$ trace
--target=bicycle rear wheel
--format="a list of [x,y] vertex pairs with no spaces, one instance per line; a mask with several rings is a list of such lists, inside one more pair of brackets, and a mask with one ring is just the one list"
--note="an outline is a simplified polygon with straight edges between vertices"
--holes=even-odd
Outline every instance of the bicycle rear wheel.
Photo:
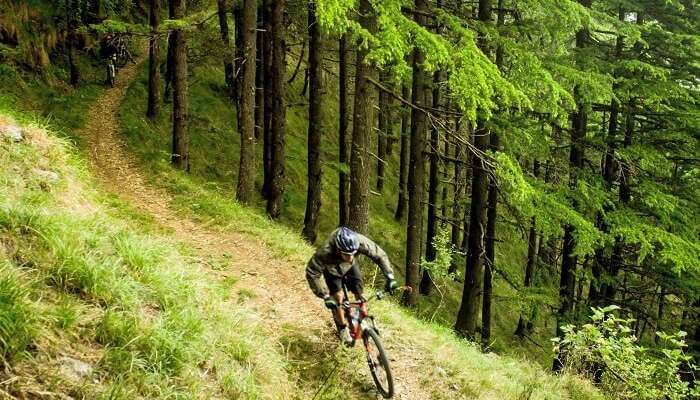
[[367,361],[375,384],[381,395],[385,398],[391,398],[394,393],[394,388],[393,379],[391,374],[389,362],[380,339],[376,331],[372,327],[363,331],[363,339],[367,353]]

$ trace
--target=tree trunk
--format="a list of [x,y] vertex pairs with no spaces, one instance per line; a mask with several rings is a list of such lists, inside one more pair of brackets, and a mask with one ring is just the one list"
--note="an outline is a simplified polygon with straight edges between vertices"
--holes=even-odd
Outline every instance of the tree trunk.
[[[434,261],[436,257],[436,250],[433,243],[437,232],[437,215],[439,184],[438,178],[439,172],[439,168],[438,164],[440,155],[439,150],[440,145],[439,140],[439,132],[435,126],[433,126],[430,135],[430,153],[427,214],[426,260],[429,262]],[[434,73],[432,95],[432,105],[433,109],[439,108],[440,98],[439,83],[441,79],[440,71]],[[420,294],[428,296],[434,286],[428,270],[424,268],[420,286]]]
[[349,211],[348,207],[348,197],[349,183],[346,171],[348,167],[348,138],[349,116],[351,112],[348,97],[348,83],[349,79],[348,66],[349,63],[347,45],[347,38],[344,34],[339,40],[339,142],[339,156],[338,160],[341,165],[338,170],[339,174],[339,225],[344,227],[347,223]]
[[284,96],[285,90],[285,74],[286,70],[285,55],[285,34],[284,13],[286,0],[278,0],[272,3],[271,19],[272,29],[272,59],[270,80],[271,84],[272,105],[271,126],[271,172],[267,212],[271,218],[276,219],[280,217],[284,190],[285,168],[285,138],[286,108]]
[[233,10],[233,15],[235,27],[233,70],[233,78],[229,93],[230,97],[237,106],[238,126],[239,133],[241,129],[240,122],[240,111],[241,89],[243,76],[242,69],[242,64],[245,57],[244,53],[245,51],[243,42],[244,32],[244,20],[243,0],[234,1]]
[[223,55],[223,59],[225,82],[229,96],[232,96],[234,92],[233,89],[234,74],[233,57],[230,46],[228,20],[226,6],[226,0],[217,0],[217,12],[219,21],[220,31],[224,49]]
[[[187,80],[188,74],[187,55],[186,32],[181,29],[177,29],[172,32],[173,48],[173,136],[171,162],[177,168],[185,171],[189,171],[189,147],[188,124],[188,87]],[[183,19],[186,14],[186,4],[185,0],[170,0],[172,5],[175,19]]]
[[[475,339],[479,309],[482,291],[484,242],[488,179],[488,171],[483,159],[474,154],[472,164],[472,189],[468,244],[465,277],[462,299],[455,325],[457,333],[471,339]],[[490,140],[490,134],[483,121],[479,119],[475,136],[475,147],[483,153],[487,150]],[[488,23],[491,19],[491,0],[479,0],[478,19],[484,23]],[[483,52],[489,53],[484,38],[479,38],[481,48]]]
[[80,70],[75,62],[74,47],[75,49],[77,23],[75,15],[77,13],[76,8],[75,0],[68,0],[66,8],[66,22],[68,30],[66,41],[67,45],[67,50],[70,72],[70,84],[75,87],[80,83]]
[[[351,148],[350,197],[348,226],[359,233],[367,233],[369,221],[370,138],[373,132],[375,124],[375,118],[376,90],[373,85],[369,83],[368,78],[376,79],[376,69],[366,57],[369,51],[365,48],[357,49],[354,109],[352,144]],[[370,0],[360,0],[360,15],[359,19],[360,25],[371,33],[376,32],[376,19]]]
[[322,91],[321,70],[322,51],[321,46],[320,28],[316,20],[316,2],[311,0],[308,4],[309,54],[308,59],[310,85],[308,123],[308,139],[307,148],[308,152],[307,189],[307,196],[303,235],[309,243],[314,243],[317,235],[318,221],[318,216],[321,205],[321,161],[320,152],[322,127],[321,126],[321,95]]
[[[400,154],[399,177],[399,189],[397,205],[394,217],[397,221],[403,220],[408,199],[407,194],[407,185],[409,158],[409,151],[410,119],[410,110],[407,106],[401,109],[401,131]],[[410,89],[407,84],[402,84],[402,96],[404,99],[408,99],[410,94]]]
[[[471,339],[475,339],[482,290],[484,242],[487,199],[488,173],[482,157],[474,155],[472,159],[472,184],[469,229],[466,263],[465,278],[462,299],[455,327],[458,333]],[[485,152],[489,144],[489,132],[484,126],[484,122],[479,120],[475,137],[475,145],[478,150]]]
[[[380,91],[378,107],[379,111],[378,119],[377,162],[377,176],[376,187],[377,191],[381,193],[383,190],[385,178],[385,169],[388,152],[388,143],[391,127],[391,122],[389,118],[389,95],[383,91]],[[389,78],[386,74],[382,74],[381,82],[387,86]]]
[[[427,117],[424,112],[414,108],[411,113],[410,159],[407,185],[408,199],[408,212],[406,250],[406,283],[412,290],[404,292],[402,300],[404,305],[416,306],[418,302],[418,291],[420,270],[423,212],[425,134],[427,126]],[[427,74],[422,70],[426,55],[416,47],[413,54],[412,102],[419,107],[425,107],[427,94]],[[421,13],[428,11],[428,0],[415,0],[416,13],[413,18],[420,25],[424,26],[427,21]]]
[[256,143],[258,143],[263,136],[264,132],[264,75],[264,66],[263,43],[265,39],[264,32],[264,21],[263,17],[264,11],[264,5],[259,5],[258,7],[256,41],[256,61],[255,84],[255,135]]
[[263,67],[265,76],[264,83],[264,97],[263,104],[264,108],[263,123],[263,180],[262,193],[265,199],[270,199],[270,188],[272,176],[272,121],[274,93],[272,87],[273,78],[272,71],[272,56],[273,52],[272,47],[272,37],[273,37],[271,16],[272,14],[272,0],[264,0],[263,8],[264,12],[263,19],[264,32],[263,51],[263,59],[264,63]]
[[[488,349],[491,336],[491,315],[492,293],[492,273],[495,263],[495,252],[496,230],[498,194],[497,182],[494,176],[491,176],[488,191],[488,201],[485,253],[484,279],[483,288],[482,317],[482,348]],[[490,132],[490,146],[492,151],[498,151],[500,146],[498,133]]]
[[[533,215],[531,219],[528,240],[528,246],[527,261],[524,279],[524,286],[526,289],[531,287],[537,261],[539,244],[538,243],[539,238],[536,226],[536,219]],[[515,332],[516,335],[523,337],[529,333],[531,324],[521,311],[519,318],[518,325]],[[537,178],[539,174],[539,162],[535,160],[533,169],[534,177]]]
[[159,24],[161,9],[161,0],[150,0],[150,14],[149,18],[151,30],[151,35],[149,39],[149,68],[148,91],[148,102],[146,114],[148,118],[154,119],[158,116],[160,108],[160,73],[159,69],[160,61],[157,32]]
[[[460,221],[464,218],[462,208],[462,199],[464,192],[464,184],[462,176],[462,167],[461,163],[464,153],[462,144],[456,143],[454,147],[454,154],[455,162],[453,179],[455,184],[454,189],[454,194],[452,208],[452,218],[453,222],[451,232],[451,244],[454,251],[460,248],[460,238],[461,230]],[[448,271],[449,274],[455,274],[457,271],[457,258],[453,257],[451,264]],[[459,118],[456,122],[456,132],[460,132],[461,130]]]
[[256,51],[257,3],[253,0],[243,0],[242,33],[243,59],[241,63],[241,77],[239,89],[241,98],[239,115],[240,121],[240,157],[237,190],[237,200],[245,205],[253,202],[255,175],[255,90]]

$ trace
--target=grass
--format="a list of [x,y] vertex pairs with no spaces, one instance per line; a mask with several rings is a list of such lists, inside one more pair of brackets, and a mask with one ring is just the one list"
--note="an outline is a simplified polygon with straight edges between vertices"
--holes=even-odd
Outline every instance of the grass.
[[[221,290],[221,284],[206,273],[206,264],[184,254],[176,243],[154,233],[145,233],[139,220],[110,205],[114,200],[102,202],[107,196],[89,188],[94,185],[80,160],[65,140],[50,136],[35,121],[25,128],[26,140],[18,144],[0,139],[0,316],[0,361],[12,366],[17,378],[6,381],[1,389],[17,396],[50,382],[63,393],[77,393],[86,398],[211,398],[226,393],[232,398],[285,398],[294,393],[284,358],[275,351],[254,313],[242,306],[233,306],[230,290]],[[62,375],[60,369],[47,370],[40,381],[31,374],[21,375],[21,371],[35,371],[66,353],[90,363],[94,370],[90,380],[77,383]],[[94,206],[87,211],[67,201],[75,198],[76,194]],[[14,124],[6,109],[0,111],[0,124]],[[43,167],[57,174],[58,180],[48,180],[40,171]],[[226,287],[235,288],[235,280],[225,281]],[[20,114],[19,119],[26,123],[33,118]]]

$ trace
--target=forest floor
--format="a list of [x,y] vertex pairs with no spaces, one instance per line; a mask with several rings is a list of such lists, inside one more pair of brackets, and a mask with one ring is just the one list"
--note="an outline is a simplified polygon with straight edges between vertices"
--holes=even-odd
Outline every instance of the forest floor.
[[[205,260],[224,260],[227,265],[210,271],[223,279],[233,274],[240,279],[236,285],[238,289],[242,287],[252,292],[248,303],[258,311],[271,332],[283,333],[292,330],[297,334],[314,336],[303,338],[311,346],[307,349],[316,353],[306,355],[309,359],[322,352],[335,352],[338,344],[332,332],[330,315],[307,287],[303,265],[293,265],[276,257],[254,237],[227,229],[212,227],[182,215],[170,207],[173,198],[165,191],[148,184],[145,175],[139,170],[135,159],[126,149],[120,137],[120,127],[117,113],[129,86],[136,76],[141,58],[137,64],[130,64],[119,71],[116,87],[105,90],[88,112],[86,124],[80,133],[87,147],[88,158],[93,171],[105,188],[117,195],[139,210],[153,217],[156,222],[171,232],[175,239],[187,243],[195,249],[198,256]],[[385,345],[391,360],[396,392],[395,399],[431,399],[433,382],[420,382],[429,363],[428,356],[419,349],[404,348],[389,336],[385,336]],[[337,373],[342,374],[345,368],[367,370],[365,363],[355,358],[360,364],[337,369]],[[373,398],[376,396],[360,397],[352,393],[346,393],[352,398]],[[366,379],[371,383],[371,378],[366,370]],[[320,338],[315,332],[325,332]]]

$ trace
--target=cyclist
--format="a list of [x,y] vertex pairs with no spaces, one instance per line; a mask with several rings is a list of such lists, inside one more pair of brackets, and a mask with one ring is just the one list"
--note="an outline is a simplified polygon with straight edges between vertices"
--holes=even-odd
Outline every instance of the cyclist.
[[[350,345],[352,341],[345,316],[339,305],[345,301],[342,287],[343,282],[358,300],[363,299],[363,281],[356,255],[362,254],[368,257],[380,267],[386,278],[385,290],[391,294],[398,287],[386,252],[368,238],[346,227],[340,227],[332,232],[328,239],[317,250],[308,263],[306,270],[306,277],[311,289],[316,296],[323,299],[326,307],[331,310],[341,340]],[[326,285],[321,282],[320,276],[324,277]]]

